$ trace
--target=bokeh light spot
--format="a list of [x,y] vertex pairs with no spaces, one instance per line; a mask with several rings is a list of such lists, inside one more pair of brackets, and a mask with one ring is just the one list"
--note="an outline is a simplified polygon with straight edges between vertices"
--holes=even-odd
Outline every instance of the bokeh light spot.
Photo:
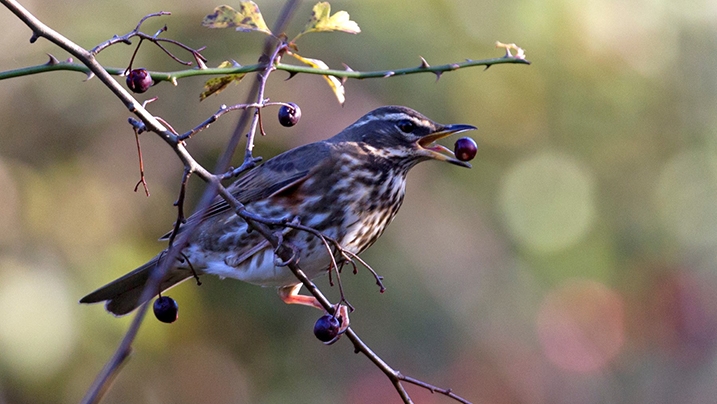
[[9,165],[0,158],[0,189],[3,189],[0,193],[0,223],[2,223],[4,231],[0,232],[0,244],[11,243],[17,241],[19,233],[21,235],[21,229],[19,225],[19,207],[20,209],[19,194],[15,182],[9,170]]
[[714,246],[717,242],[717,160],[712,157],[705,152],[694,150],[682,152],[669,161],[662,170],[657,187],[657,203],[663,221],[680,242],[688,246],[699,247]]
[[619,352],[625,340],[623,299],[615,292],[599,282],[588,280],[571,280],[549,293],[541,304],[537,317],[537,332],[545,355],[552,363],[566,370],[583,373],[597,371],[605,367]]
[[54,375],[70,357],[72,349],[76,341],[76,326],[70,305],[72,300],[65,281],[53,270],[24,267],[18,264],[7,261],[0,263],[0,272],[3,280],[0,284],[0,343],[0,361],[19,377],[32,382],[39,382]]
[[550,152],[546,152],[529,158],[519,163],[504,176],[500,196],[500,201],[504,214],[508,230],[517,241],[535,251],[549,253],[559,251],[575,244],[589,231],[594,221],[595,213],[593,183],[592,175],[575,160],[569,157]]

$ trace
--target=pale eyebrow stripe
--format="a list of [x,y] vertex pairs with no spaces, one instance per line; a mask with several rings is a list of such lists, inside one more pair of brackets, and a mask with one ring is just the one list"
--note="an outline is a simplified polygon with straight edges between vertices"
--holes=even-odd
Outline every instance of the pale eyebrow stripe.
[[407,119],[412,121],[418,125],[422,126],[426,126],[426,121],[417,118],[413,116],[408,115],[404,113],[395,113],[379,116],[367,116],[353,124],[352,127],[358,127],[366,124],[372,121],[380,119],[391,120]]

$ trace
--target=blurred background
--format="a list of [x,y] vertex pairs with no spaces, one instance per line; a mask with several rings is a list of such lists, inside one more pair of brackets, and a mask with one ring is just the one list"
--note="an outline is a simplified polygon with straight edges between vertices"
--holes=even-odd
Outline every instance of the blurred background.
[[[381,295],[368,271],[342,277],[350,302],[358,309],[350,316],[354,328],[379,355],[406,374],[453,390],[475,403],[706,403],[717,397],[717,112],[717,3],[653,1],[379,1],[358,2],[332,1],[333,10],[347,10],[363,30],[362,34],[308,34],[297,43],[302,56],[320,58],[336,69],[344,62],[356,70],[378,70],[417,66],[422,55],[431,65],[502,56],[494,41],[516,42],[534,64],[472,68],[444,74],[439,81],[431,74],[347,82],[347,103],[341,108],[320,76],[273,74],[266,91],[271,100],[298,102],[304,114],[293,129],[279,126],[272,109],[263,115],[268,136],[257,140],[256,154],[268,158],[288,148],[331,136],[370,110],[385,104],[409,105],[441,123],[471,123],[480,129],[469,134],[480,146],[472,171],[428,161],[411,172],[404,208],[379,242],[362,256],[384,277],[387,291]],[[132,317],[114,318],[99,305],[79,306],[78,298],[147,261],[165,246],[155,240],[172,226],[182,167],[168,147],[154,135],[141,136],[150,197],[132,191],[139,177],[135,142],[124,107],[100,82],[66,71],[0,81],[0,392],[0,403],[77,403],[116,348]],[[274,291],[234,281],[205,278],[201,288],[189,281],[168,293],[180,303],[180,320],[168,326],[148,315],[138,335],[132,356],[105,397],[105,403],[400,403],[389,381],[344,339],[327,348],[311,332],[319,311],[284,305]],[[174,15],[146,21],[144,31],[152,33],[167,23],[167,36],[204,50],[211,67],[231,58],[243,64],[255,63],[264,35],[202,28],[199,22],[219,4],[207,1],[44,2],[21,1],[43,21],[86,48],[133,29],[140,17],[164,9]],[[252,77],[199,104],[198,97],[206,76],[155,86],[137,99],[159,98],[149,108],[181,132],[195,126],[223,105],[243,102]],[[30,30],[5,9],[0,9],[0,71],[44,63],[48,52],[63,60],[69,56],[43,40],[29,44]],[[239,115],[228,115],[189,142],[189,151],[211,169]],[[162,71],[183,69],[156,48],[145,43],[134,66]],[[105,66],[126,67],[134,47],[117,45],[99,54]],[[449,403],[450,399],[408,386],[417,403]],[[314,2],[305,2],[288,30],[290,34],[303,29]],[[283,3],[266,0],[258,2],[270,27]],[[190,204],[196,202],[204,184],[192,178]],[[335,300],[338,292],[322,278],[317,284]]]

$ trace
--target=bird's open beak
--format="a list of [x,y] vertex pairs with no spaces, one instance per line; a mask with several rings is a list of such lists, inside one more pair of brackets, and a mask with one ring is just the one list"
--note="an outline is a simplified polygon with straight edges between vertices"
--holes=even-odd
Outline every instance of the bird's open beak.
[[417,145],[426,152],[427,157],[438,160],[447,162],[456,165],[464,167],[471,168],[469,163],[456,159],[453,151],[441,145],[434,142],[438,140],[460,132],[478,129],[472,125],[460,124],[453,124],[451,125],[445,125],[437,131],[423,137],[417,141]]

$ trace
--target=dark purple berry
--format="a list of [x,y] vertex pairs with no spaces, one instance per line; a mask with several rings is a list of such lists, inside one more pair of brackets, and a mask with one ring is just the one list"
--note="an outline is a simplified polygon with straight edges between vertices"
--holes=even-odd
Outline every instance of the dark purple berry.
[[154,84],[153,80],[145,68],[138,68],[130,71],[126,78],[126,82],[129,89],[135,93],[144,93]]
[[281,125],[287,127],[291,127],[297,124],[301,117],[301,110],[297,104],[293,103],[288,103],[288,105],[284,105],[280,107],[278,114],[278,118]]
[[156,317],[159,321],[166,323],[172,323],[177,320],[178,316],[178,305],[176,301],[170,297],[166,296],[161,296],[156,299],[153,305],[153,310]]
[[473,159],[476,155],[478,148],[476,142],[472,139],[468,137],[462,137],[455,142],[454,153],[457,159],[461,161],[469,161]]
[[324,342],[328,342],[334,339],[338,334],[340,326],[340,323],[338,319],[332,315],[326,314],[319,318],[316,322],[314,326],[314,334],[320,341]]

